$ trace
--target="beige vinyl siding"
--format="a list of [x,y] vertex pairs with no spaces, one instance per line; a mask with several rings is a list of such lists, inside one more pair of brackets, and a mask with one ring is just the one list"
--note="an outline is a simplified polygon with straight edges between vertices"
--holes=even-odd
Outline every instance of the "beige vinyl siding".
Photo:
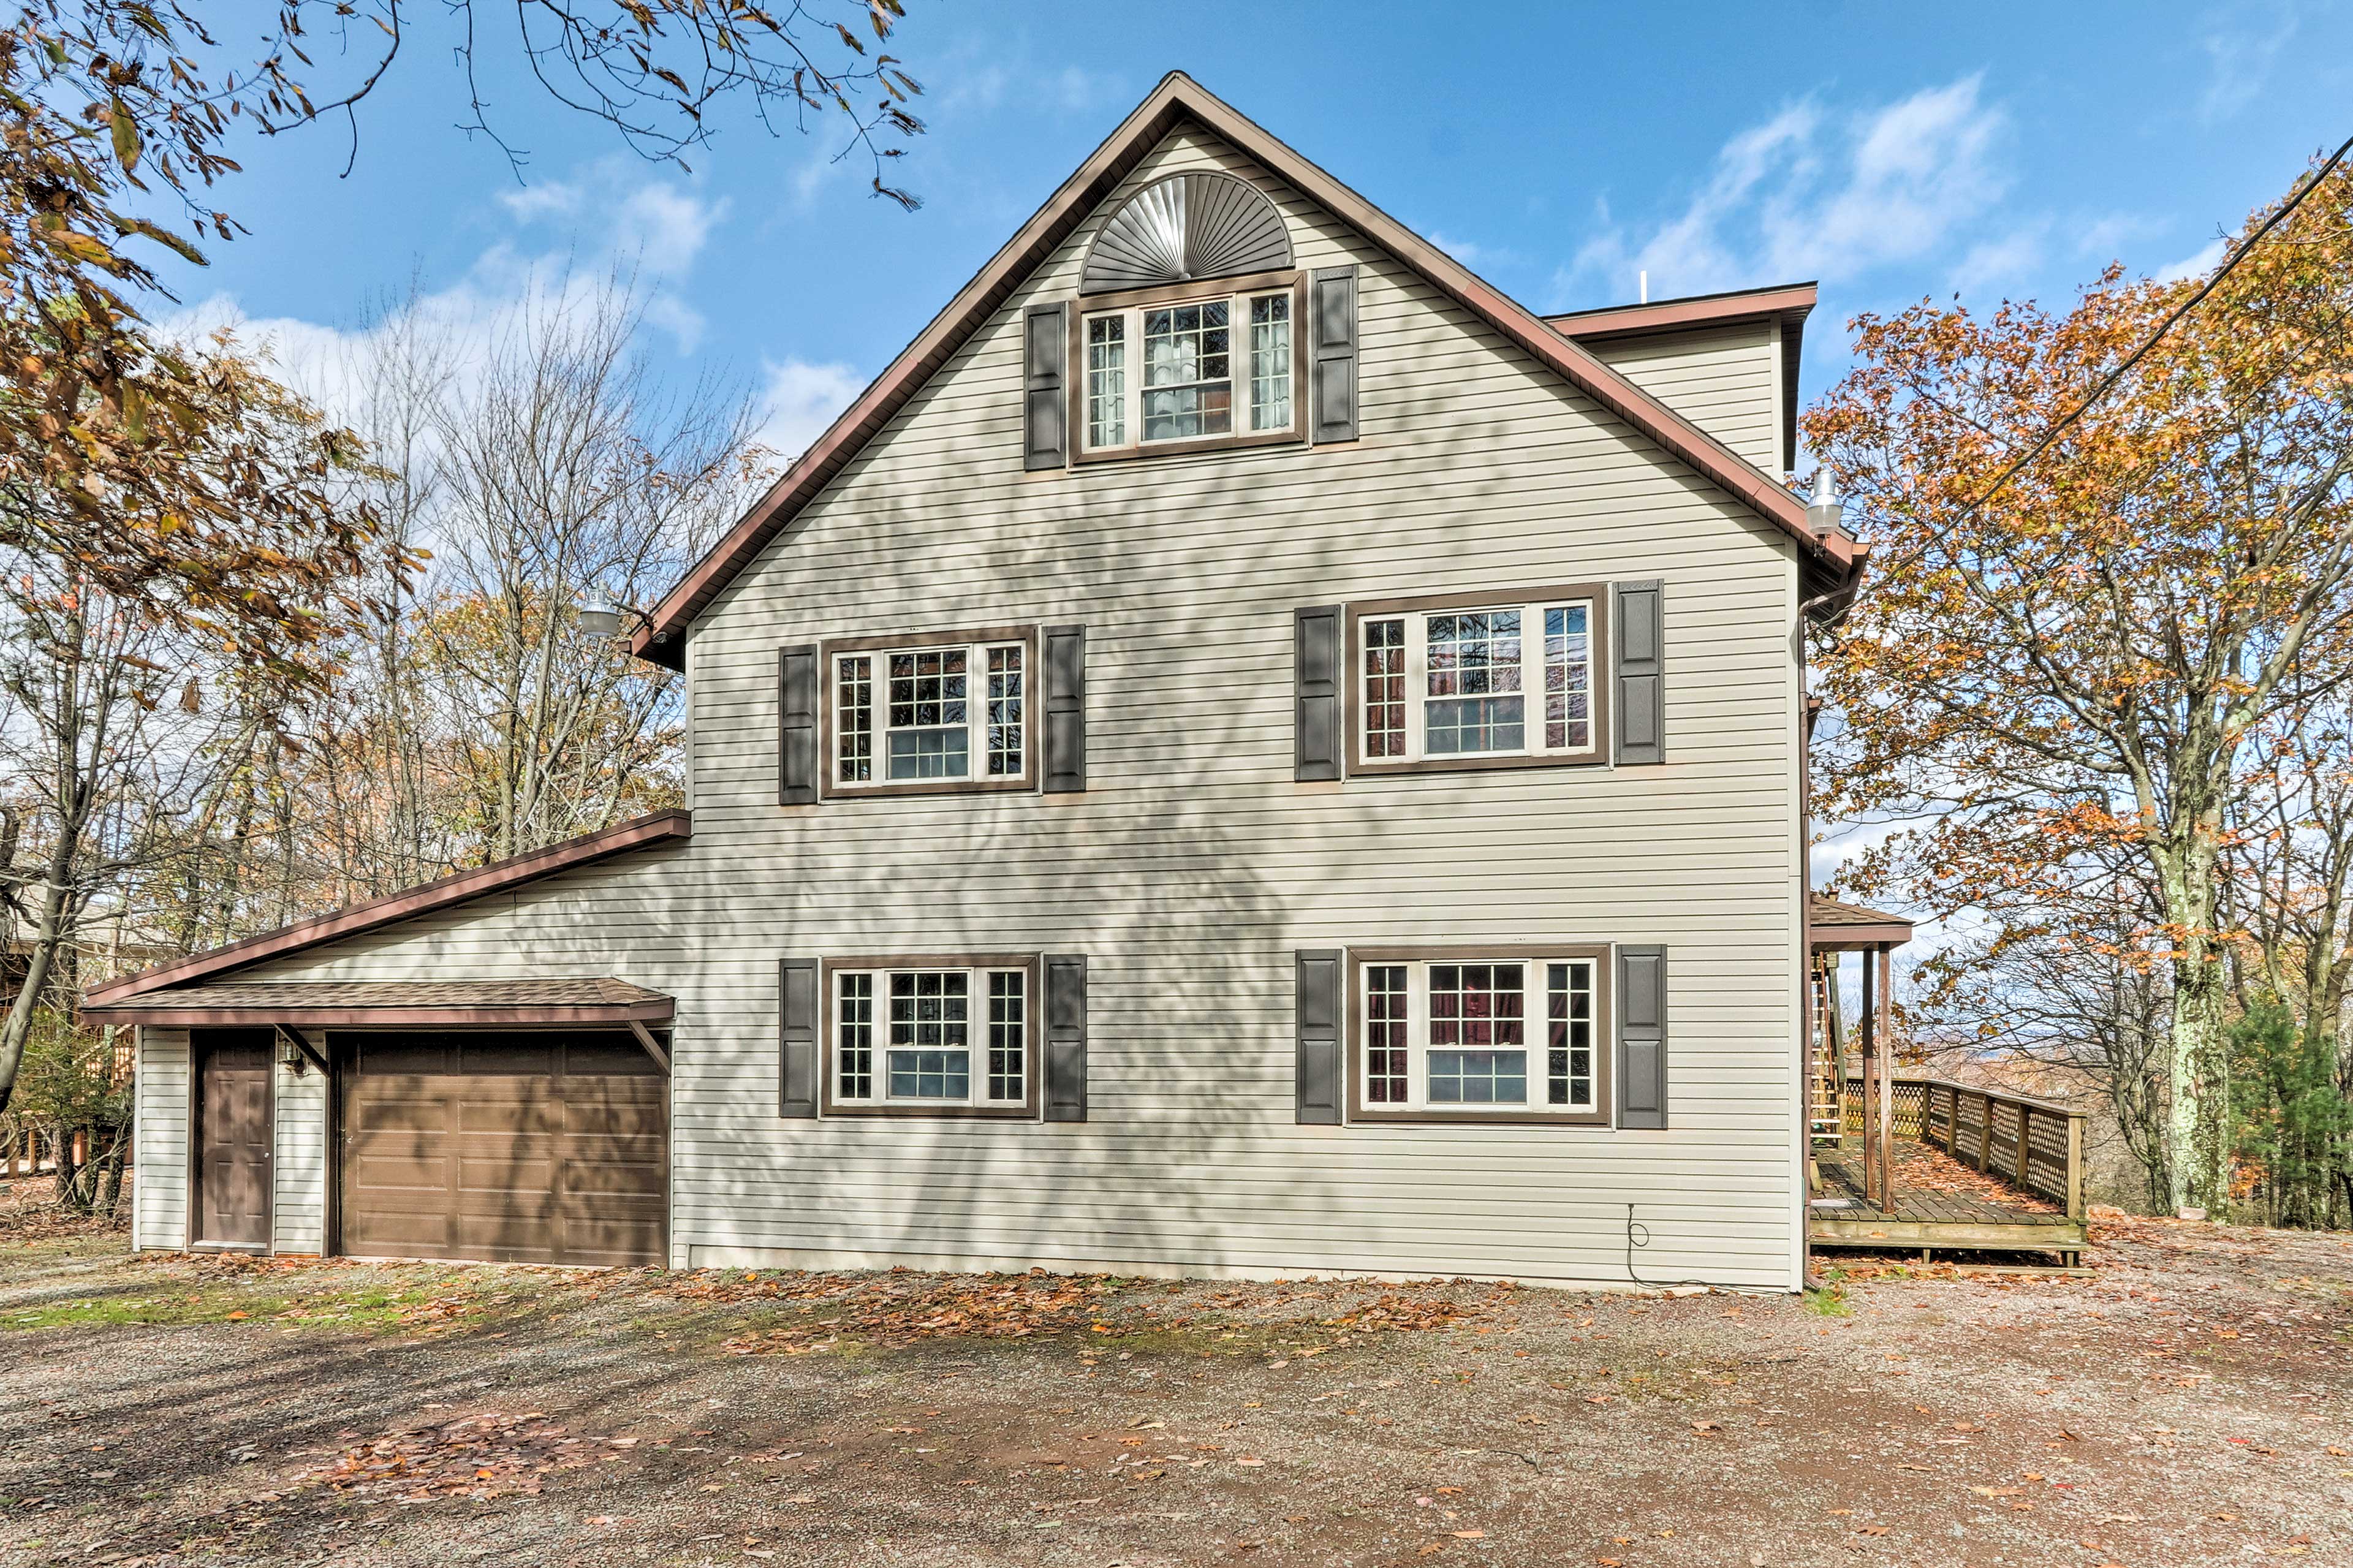
[[298,1074],[281,1062],[274,1068],[276,1117],[273,1142],[273,1184],[272,1250],[280,1253],[319,1254],[324,1251],[327,1168],[327,1077],[311,1067]]
[[[1623,1283],[1628,1203],[1653,1238],[1636,1265],[1646,1277],[1789,1288],[1799,1273],[1795,562],[1787,541],[1356,236],[1273,183],[1303,267],[1360,264],[1360,442],[1327,449],[1277,447],[1024,473],[1019,441],[1021,308],[1073,289],[1090,224],[995,316],[700,620],[691,640],[695,837],[250,973],[322,978],[611,974],[675,994],[672,1261],[1460,1275]],[[1303,946],[1546,941],[1668,944],[1672,1128],[1299,1127],[1293,1122],[1293,950]],[[1610,579],[1665,581],[1667,765],[1292,782],[1292,610],[1345,599]],[[1085,952],[1090,960],[1091,1121],[1071,1124],[776,1118],[779,958],[972,950]],[[1088,793],[870,798],[789,809],[776,805],[776,647],[831,637],[1031,622],[1087,626]],[[1261,176],[1198,138],[1174,138],[1128,181],[1213,163]]]
[[133,1247],[151,1249],[180,1249],[188,1239],[191,1089],[189,1039],[186,1030],[142,1027],[138,1032],[134,1111]]
[[1588,343],[1598,357],[1769,476],[1778,479],[1783,471],[1779,378],[1782,347],[1778,321],[1767,321]]

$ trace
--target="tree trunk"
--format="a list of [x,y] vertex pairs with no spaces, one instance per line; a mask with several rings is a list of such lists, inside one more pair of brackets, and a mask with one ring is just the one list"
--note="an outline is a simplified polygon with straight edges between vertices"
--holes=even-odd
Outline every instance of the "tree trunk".
[[74,1134],[71,1129],[60,1126],[53,1130],[54,1173],[56,1202],[58,1207],[76,1212],[87,1212],[79,1193],[80,1168],[74,1154]]
[[123,1173],[123,1151],[119,1142],[111,1151],[103,1167],[97,1197],[96,1211],[101,1215],[111,1219],[115,1215],[121,1201]]
[[79,841],[79,821],[70,820],[61,827],[47,869],[26,973],[0,1026],[0,1112],[7,1110],[26,1048],[68,928],[68,879]]
[[2227,1198],[2229,1087],[2224,1038],[2226,974],[2214,938],[2215,838],[2192,827],[2187,843],[2155,849],[2166,920],[2173,933],[2173,1009],[2166,1058],[2168,1089],[2166,1170],[2169,1192],[2162,1195],[2165,1208],[2185,1204],[2203,1206],[2218,1215]]

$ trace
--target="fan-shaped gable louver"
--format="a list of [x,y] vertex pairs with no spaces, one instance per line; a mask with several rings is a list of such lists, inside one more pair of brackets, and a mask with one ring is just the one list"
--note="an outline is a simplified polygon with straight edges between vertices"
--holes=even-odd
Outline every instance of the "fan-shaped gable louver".
[[1142,189],[1106,221],[1095,239],[1082,276],[1081,292],[1089,294],[1165,285],[1194,279],[1291,268],[1293,263],[1289,233],[1279,212],[1265,195],[1238,177],[1213,172],[1194,172],[1170,175]]

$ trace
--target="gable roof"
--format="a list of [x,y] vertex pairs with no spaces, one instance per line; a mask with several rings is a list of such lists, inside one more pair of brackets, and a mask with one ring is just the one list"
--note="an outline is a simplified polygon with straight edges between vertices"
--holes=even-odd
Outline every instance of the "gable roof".
[[691,814],[682,810],[669,810],[635,818],[600,832],[578,837],[533,852],[451,875],[407,890],[378,898],[150,969],[90,989],[85,995],[85,1006],[102,1008],[129,997],[248,967],[257,963],[365,932],[643,847],[691,837]]
[[1352,226],[1638,431],[1797,540],[1810,591],[1841,585],[1854,574],[1862,552],[1844,536],[1817,537],[1807,524],[1803,501],[1550,325],[1181,73],[1167,76],[688,574],[663,597],[632,637],[633,653],[672,668],[682,668],[684,635],[691,621],[825,486],[1019,285],[1174,129],[1188,121],[1198,122]]
[[1793,465],[1797,447],[1798,385],[1805,321],[1818,300],[1817,284],[1810,282],[1717,293],[1551,315],[1544,319],[1557,331],[1581,342],[1610,342],[1669,332],[1702,330],[1778,318],[1782,330],[1781,458],[1784,467]]

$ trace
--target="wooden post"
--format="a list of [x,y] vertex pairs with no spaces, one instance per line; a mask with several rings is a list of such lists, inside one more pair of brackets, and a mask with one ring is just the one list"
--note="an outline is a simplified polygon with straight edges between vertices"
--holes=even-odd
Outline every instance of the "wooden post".
[[2016,1159],[2016,1184],[2023,1190],[2031,1191],[2030,1177],[2031,1141],[2031,1123],[2034,1112],[2031,1107],[2020,1103],[2019,1111],[2018,1145]]
[[1873,1027],[1879,1043],[1881,1089],[1879,1109],[1881,1121],[1878,1142],[1880,1205],[1883,1212],[1894,1212],[1895,1205],[1892,1189],[1893,1079],[1894,1047],[1892,994],[1893,988],[1892,949],[1883,944],[1878,951],[1879,986],[1877,999],[1880,1012]]
[[2070,1112],[2067,1124],[2066,1185],[2066,1213],[2072,1218],[2082,1220],[2085,1214],[2084,1159],[2086,1120],[2083,1115]]
[[1878,1167],[1875,1155],[1879,1121],[1877,1108],[1879,1086],[1875,1070],[1879,1047],[1874,972],[1867,950],[1862,965],[1861,1063],[1862,1088],[1862,1182],[1865,1199],[1875,1202],[1881,1201],[1875,1187]]

